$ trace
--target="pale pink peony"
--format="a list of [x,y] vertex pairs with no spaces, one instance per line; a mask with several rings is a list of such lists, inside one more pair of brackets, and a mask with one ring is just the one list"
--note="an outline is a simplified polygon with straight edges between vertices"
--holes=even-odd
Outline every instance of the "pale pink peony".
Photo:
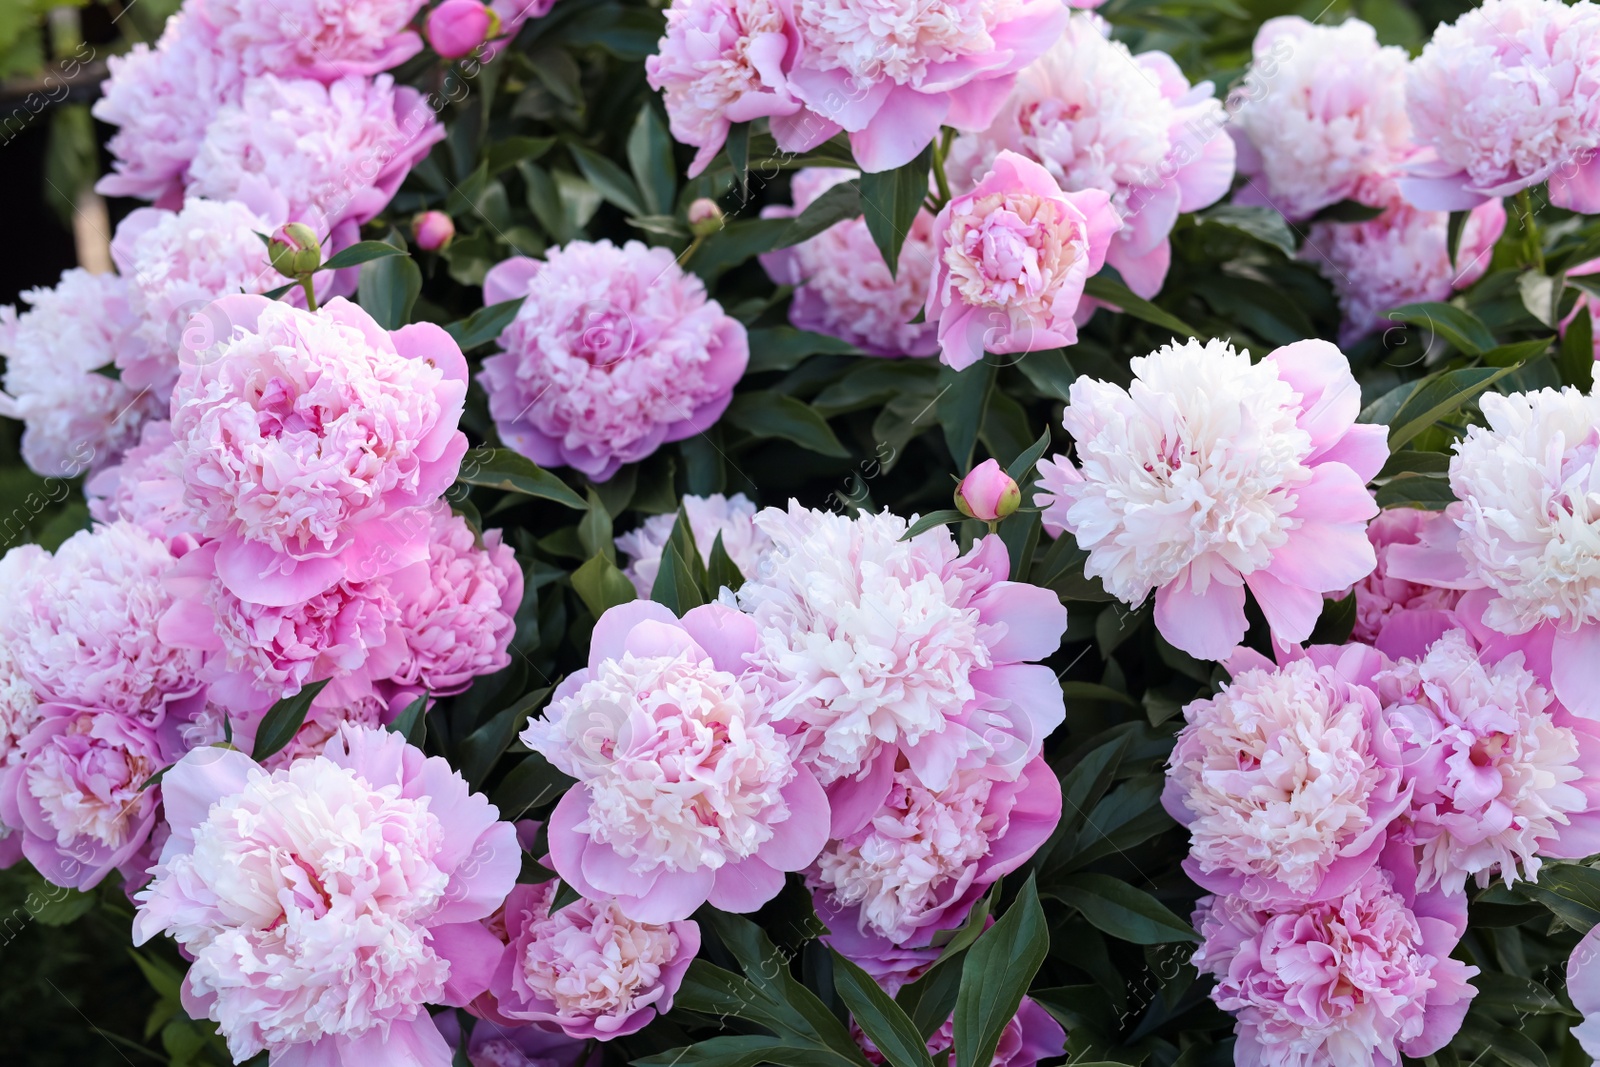
[[128,54],[108,59],[110,76],[92,110],[95,117],[120,129],[108,141],[115,172],[101,178],[95,188],[104,195],[137,197],[175,208],[180,205],[189,168],[205,137],[207,126],[219,108],[238,101],[245,80],[236,55],[219,46],[214,30],[192,10],[181,10],[170,19],[155,48],[138,42]]
[[131,885],[139,882],[147,860],[141,852],[155,826],[161,791],[146,782],[182,752],[175,721],[169,721],[158,731],[122,713],[63,704],[43,703],[34,727],[18,740],[14,759],[0,771],[0,823],[16,831],[22,854],[46,880],[53,884],[87,891],[118,868]]
[[1218,980],[1211,994],[1214,1003],[1237,1016],[1236,1062],[1264,1067],[1348,1067],[1353,1064],[1399,1067],[1402,1055],[1420,1059],[1445,1046],[1458,1030],[1476,989],[1467,981],[1479,970],[1449,957],[1468,921],[1464,897],[1434,893],[1415,896],[1394,884],[1384,869],[1376,867],[1339,899],[1268,909],[1234,897],[1203,897],[1194,918],[1204,941],[1191,963]]
[[1548,180],[1551,203],[1580,212],[1600,211],[1600,7],[1585,0],[1568,6],[1559,0],[1488,0],[1451,24],[1438,27],[1406,78],[1406,103],[1417,141],[1431,150],[1417,161],[1401,184],[1407,199],[1419,208],[1444,211],[1469,209],[1488,198],[1507,196]]
[[544,466],[569,465],[602,482],[625,464],[641,460],[665,443],[703,432],[721,416],[749,359],[746,329],[706,296],[701,280],[681,270],[670,249],[629,242],[621,248],[605,241],[575,242],[549,251],[544,262],[518,256],[492,267],[483,285],[486,305],[524,297],[517,316],[499,337],[502,352],[484,360],[481,380],[502,442]]
[[500,946],[478,922],[498,908],[515,883],[521,857],[514,829],[442,759],[427,757],[395,733],[346,725],[323,753],[268,773],[238,751],[202,747],[186,756],[162,780],[165,810],[172,829],[133,923],[136,944],[169,932],[192,960],[182,991],[188,1013],[217,1022],[237,1062],[269,1049],[275,1067],[349,1067],[378,1061],[415,1067],[448,1067],[453,1057],[424,1008],[429,1002],[462,1006],[485,991]]
[[550,858],[564,881],[591,899],[616,898],[616,908],[635,921],[661,923],[686,919],[703,903],[734,913],[754,911],[782,890],[785,872],[802,870],[814,860],[828,837],[829,804],[811,769],[792,760],[790,747],[756,699],[739,686],[758,636],[751,619],[719,603],[692,609],[679,621],[668,609],[645,600],[610,608],[595,625],[587,666],[560,683],[544,716],[530,721],[520,739],[578,782],[560,800],[549,819]]
[[760,574],[745,581],[736,598],[760,630],[747,682],[793,736],[799,752],[830,790],[835,838],[865,825],[888,793],[900,752],[922,784],[935,791],[947,788],[958,770],[988,766],[995,775],[1015,779],[1065,716],[1061,690],[1050,668],[1033,663],[1057,650],[1067,614],[1053,592],[1010,580],[1008,554],[999,537],[990,534],[963,557],[948,529],[941,526],[905,541],[906,521],[889,513],[848,517],[790,504],[787,511],[767,508],[755,520],[775,546]]
[[[1065,1032],[1057,1021],[1033,999],[1024,996],[1015,1015],[1004,1027],[989,1067],[1033,1067],[1041,1061],[1061,1056],[1065,1050]],[[954,1031],[953,1016],[931,1035],[926,1042],[928,1053],[935,1063],[953,1062]],[[872,1065],[881,1065],[888,1062],[865,1034],[852,1022],[851,1033]]]
[[7,566],[9,607],[0,620],[0,639],[40,701],[69,704],[113,713],[152,727],[162,724],[172,703],[193,697],[201,687],[201,657],[192,651],[171,646],[158,636],[158,624],[174,601],[165,583],[176,564],[165,544],[143,529],[125,521],[74,533],[50,556],[28,545],[12,551],[18,562]]
[[46,478],[68,478],[108,465],[138,439],[141,424],[160,410],[157,398],[99,371],[143,356],[145,344],[135,335],[139,320],[131,305],[128,281],[115,275],[90,273],[76,268],[64,272],[54,289],[33,289],[22,294],[30,308],[19,315],[13,306],[0,306],[0,356],[5,356],[4,392],[0,392],[0,415],[25,422],[21,454],[30,468]]
[[723,147],[730,125],[778,115],[792,115],[802,106],[790,93],[783,66],[798,42],[785,14],[789,5],[778,0],[675,0],[667,10],[665,32],[645,66],[650,87],[663,92],[672,134],[677,141],[699,149],[687,173],[697,177]]
[[[10,649],[9,637],[0,631],[0,771],[12,765],[19,758],[19,742],[37,723],[40,715],[38,699],[32,687],[22,674]],[[0,580],[9,580],[17,563],[12,561],[12,553],[0,561]]]
[[276,74],[332,81],[345,75],[372,75],[399,65],[422,50],[421,38],[409,25],[427,0],[191,0],[194,11],[215,31],[218,47],[236,58],[247,75]]
[[971,132],[988,126],[1018,72],[1050,46],[1065,25],[1070,9],[1060,0],[940,0],[909,6],[873,0],[793,0],[791,17],[799,40],[788,69],[789,91],[807,106],[803,112],[773,117],[772,129],[780,149],[789,152],[806,151],[843,130],[848,131],[854,159],[863,170],[877,173],[910,163],[937,136],[942,125]]
[[[771,547],[770,538],[753,522],[757,507],[740,492],[728,497],[718,493],[707,497],[685,495],[680,502],[694,535],[694,541],[703,561],[708,561],[719,534],[728,557],[746,578],[756,576]],[[676,512],[648,517],[639,527],[616,538],[615,546],[629,561],[624,572],[633,583],[641,598],[649,598],[659,571],[661,558],[676,522]]]
[[217,540],[216,570],[223,584],[240,598],[276,608],[295,605],[342,582],[366,581],[425,559],[431,522],[425,509],[453,482],[467,442],[457,427],[466,391],[467,368],[458,346],[441,328],[424,322],[385,332],[363,309],[337,298],[314,314],[257,296],[229,296],[210,305],[186,334],[181,376],[172,399],[172,424],[189,504],[204,535]]
[[1376,558],[1364,531],[1378,509],[1365,486],[1389,456],[1384,426],[1355,424],[1362,398],[1344,355],[1325,340],[1302,341],[1277,349],[1258,363],[1224,342],[1190,340],[1132,360],[1132,391],[1084,377],[1073,383],[1063,421],[1076,443],[1077,462],[1062,456],[1040,462],[1044,524],[1052,533],[1071,532],[1089,555],[1084,571],[1126,604],[1137,607],[1154,589],[1156,625],[1168,642],[1201,659],[1222,659],[1245,635],[1245,588],[1254,593],[1276,640],[1296,643],[1308,637],[1322,609],[1322,594],[1345,589],[1371,572]]
[[1591,488],[1600,472],[1600,398],[1568,388],[1510,395],[1484,394],[1479,403],[1488,425],[1471,427],[1450,462],[1450,484],[1460,503],[1446,511],[1451,521],[1434,525],[1420,544],[1391,549],[1388,568],[1392,576],[1442,588],[1472,590],[1456,611],[1480,642],[1488,637],[1474,629],[1480,625],[1501,636],[1506,651],[1517,650],[1570,710],[1589,719],[1600,718],[1600,499]]
[[632,1033],[671,1010],[673,998],[700,946],[700,930],[693,920],[654,924],[632,920],[611,900],[580,899],[551,914],[556,882],[515,886],[504,907],[506,945],[490,982],[489,995],[478,1000],[471,1009],[486,1019],[479,1027],[505,1033],[501,1028],[531,1024],[542,1029],[557,1028],[570,1038],[606,1041]]
[[443,126],[417,89],[396,85],[388,74],[370,78],[349,74],[326,86],[314,80],[267,75],[248,81],[238,102],[221,107],[210,123],[190,169],[189,196],[255,202],[274,193],[286,200],[289,219],[327,228],[333,235],[332,248],[353,244],[355,229],[383,211],[406,175],[444,135]]
[[1571,1028],[1571,1034],[1591,1057],[1600,1057],[1600,926],[1596,926],[1583,936],[1570,957],[1566,974],[1566,990],[1575,1008],[1585,1016],[1584,1022]]
[[1421,656],[1432,642],[1457,625],[1455,608],[1462,595],[1459,591],[1424,585],[1391,575],[1387,569],[1393,546],[1418,544],[1428,526],[1450,522],[1443,514],[1408,508],[1382,510],[1368,528],[1368,536],[1375,549],[1376,566],[1372,573],[1355,584],[1351,593],[1356,597],[1356,618],[1352,632],[1352,640],[1371,645],[1393,658]]
[[[1578,292],[1577,299],[1567,316],[1559,325],[1559,333],[1564,339],[1568,329],[1580,311],[1586,309],[1590,311],[1593,349],[1597,360],[1600,360],[1600,329],[1594,329],[1600,322],[1600,302],[1592,298],[1589,293],[1574,286],[1569,288]],[[1568,268],[1565,272],[1569,278],[1588,276],[1600,273],[1600,259],[1593,259]]]
[[984,353],[1020,353],[1075,344],[1077,337],[1076,316],[1086,280],[1102,267],[1113,235],[1122,225],[1105,192],[1099,188],[1064,194],[1050,173],[1036,162],[1010,151],[1000,151],[991,170],[972,191],[951,200],[934,220],[934,274],[925,309],[927,322],[937,322],[941,361],[960,371],[980,359]]
[[1369,221],[1354,223],[1325,222],[1310,226],[1301,257],[1315,264],[1334,289],[1341,308],[1340,344],[1351,345],[1369,333],[1399,324],[1386,313],[1410,303],[1447,301],[1455,291],[1475,283],[1488,269],[1493,248],[1503,232],[1507,219],[1501,200],[1489,200],[1473,209],[1463,230],[1454,265],[1448,256],[1448,212],[1421,211],[1390,195],[1384,213]]
[[1226,116],[1208,81],[1192,87],[1169,55],[1156,51],[1132,55],[1124,44],[1108,39],[1109,26],[1096,16],[1074,16],[1052,48],[1025,70],[991,126],[981,133],[956,139],[948,168],[952,183],[961,190],[975,183],[990,169],[999,150],[1013,150],[1043,165],[1064,191],[1102,190],[1123,222],[1105,256],[1134,292],[1149,299],[1159,291],[1171,262],[1169,235],[1179,213],[1203,209],[1226,194],[1234,174],[1234,144],[1222,131]]
[[1216,697],[1194,701],[1183,710],[1186,722],[1171,756],[1163,805],[1190,832],[1190,857],[1185,866],[1191,877],[1210,892],[1240,895],[1252,901],[1333,899],[1361,879],[1379,859],[1390,823],[1408,803],[1392,746],[1386,743],[1378,698],[1370,679],[1383,660],[1377,652],[1352,645],[1345,649],[1319,648],[1276,669],[1253,667],[1236,672]]
[[148,421],[142,427],[139,442],[124,453],[119,462],[87,478],[84,489],[90,515],[96,521],[106,525],[124,519],[166,543],[175,557],[196,546],[200,538],[195,516],[185,501],[181,461],[168,421]]
[[1582,784],[1600,772],[1600,737],[1571,728],[1573,721],[1514,653],[1498,662],[1485,662],[1464,630],[1452,630],[1432,645],[1420,660],[1404,660],[1375,676],[1376,688],[1384,704],[1388,735],[1398,751],[1412,795],[1405,840],[1418,848],[1419,890],[1438,886],[1458,894],[1469,876],[1485,887],[1496,872],[1509,885],[1520,876],[1534,880],[1541,866],[1539,854],[1583,858],[1597,847],[1595,820]]
[[[912,323],[925,304],[933,270],[933,216],[924,209],[917,214],[901,248],[896,275],[891,275],[862,217],[842,221],[800,244],[760,255],[760,263],[776,284],[795,286],[788,317],[795,327],[843,339],[869,354],[883,356],[926,356],[938,350],[935,322]],[[856,177],[858,172],[843,168],[805,168],[794,175],[791,185],[793,207],[771,206],[762,209],[762,218],[796,217],[829,188]]]
[[936,933],[961,924],[974,904],[996,880],[1020,866],[1046,841],[1059,822],[1062,802],[1059,782],[1042,757],[1035,757],[1013,781],[1002,780],[985,769],[958,770],[944,790],[930,790],[904,767],[896,771],[884,803],[865,826],[827,844],[806,876],[822,920],[833,930],[851,927],[902,946],[926,946]]
[[1232,128],[1239,146],[1239,168],[1248,180],[1234,199],[1236,203],[1272,206],[1293,222],[1308,218],[1321,209],[1347,199],[1382,207],[1392,196],[1392,182],[1397,168],[1416,153],[1403,101],[1408,58],[1404,48],[1379,45],[1373,27],[1354,17],[1336,26],[1315,25],[1296,15],[1266,20],[1254,38],[1252,66],[1233,98]]

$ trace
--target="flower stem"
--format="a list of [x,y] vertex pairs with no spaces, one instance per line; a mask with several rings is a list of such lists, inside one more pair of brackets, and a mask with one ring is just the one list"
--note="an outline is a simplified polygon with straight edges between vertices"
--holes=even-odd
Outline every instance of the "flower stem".
[[1525,189],[1517,193],[1517,200],[1519,219],[1522,228],[1525,255],[1528,262],[1535,266],[1541,273],[1545,272],[1546,267],[1541,238],[1534,215],[1534,209],[1529,191]]
[[933,142],[933,172],[938,192],[938,205],[940,210],[951,200],[950,189],[945,170],[945,160],[955,132],[953,128],[946,127],[942,131],[941,136]]
[[313,278],[312,274],[300,274],[297,279],[305,295],[308,311],[315,313],[318,309],[318,304],[314,293]]

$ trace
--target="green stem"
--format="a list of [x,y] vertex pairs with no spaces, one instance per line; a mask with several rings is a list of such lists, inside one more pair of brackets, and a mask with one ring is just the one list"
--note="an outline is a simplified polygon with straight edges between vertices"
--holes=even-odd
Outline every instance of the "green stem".
[[1522,227],[1525,256],[1541,273],[1545,272],[1546,267],[1541,238],[1535,218],[1533,205],[1529,191],[1525,189],[1517,194],[1517,200],[1520,223]]
[[941,136],[933,142],[933,171],[938,193],[939,210],[951,200],[950,188],[945,170],[945,161],[955,130],[947,127],[942,132]]
[[305,294],[308,310],[314,313],[318,310],[318,304],[314,292],[311,274],[302,274],[297,278]]

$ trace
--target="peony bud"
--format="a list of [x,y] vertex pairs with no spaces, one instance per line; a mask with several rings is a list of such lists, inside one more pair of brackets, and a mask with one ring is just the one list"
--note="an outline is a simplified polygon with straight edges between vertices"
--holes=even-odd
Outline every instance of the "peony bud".
[[500,31],[500,21],[498,15],[479,0],[445,0],[428,15],[425,26],[427,38],[434,51],[445,59],[457,59],[470,54],[487,40],[498,35]]
[[269,259],[275,269],[284,276],[297,279],[307,277],[316,272],[321,264],[320,240],[313,228],[301,223],[289,223],[280,229],[269,244]]
[[1006,518],[1017,510],[1021,502],[1021,493],[1017,482],[1001,469],[997,461],[991,458],[973,469],[962,481],[955,492],[955,504],[962,514],[990,523]]
[[723,212],[714,200],[707,198],[698,198],[690,204],[687,213],[687,220],[691,231],[695,237],[705,237],[720,230],[723,225]]
[[456,233],[452,218],[443,212],[435,210],[430,210],[417,215],[412,222],[413,233],[418,246],[426,251],[438,251],[448,246]]

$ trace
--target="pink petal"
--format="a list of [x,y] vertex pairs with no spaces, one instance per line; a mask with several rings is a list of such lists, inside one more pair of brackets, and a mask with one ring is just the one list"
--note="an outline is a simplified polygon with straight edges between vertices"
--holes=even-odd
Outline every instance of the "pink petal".
[[1156,591],[1155,622],[1161,635],[1175,647],[1200,659],[1220,660],[1242,641],[1248,626],[1244,613],[1245,595],[1243,586],[1225,584],[1213,578],[1204,592],[1196,593],[1186,576]]
[[757,910],[781,891],[784,883],[784,875],[755,857],[750,857],[738,863],[726,865],[716,872],[715,882],[707,901],[713,906],[732,913],[747,913]]
[[604,660],[620,660],[628,648],[628,637],[635,626],[646,621],[654,621],[676,627],[678,620],[671,610],[655,601],[635,600],[608,609],[597,622],[592,633],[588,667],[595,671]]
[[1309,637],[1323,606],[1323,599],[1319,591],[1289,584],[1277,577],[1273,570],[1260,570],[1246,577],[1246,582],[1262,609],[1274,637],[1285,642],[1298,643]]
[[736,675],[742,674],[746,668],[746,656],[755,649],[759,641],[759,627],[750,616],[721,604],[713,603],[697,607],[686,613],[681,621],[681,626],[709,656],[717,669]]
[[1554,637],[1551,660],[1551,683],[1556,695],[1573,714],[1592,719],[1600,719],[1600,625],[1586,623],[1573,633],[1557,632]]
[[497,937],[479,922],[464,922],[431,927],[431,946],[436,954],[448,961],[450,966],[442,1003],[458,1007],[464,1006],[489,989],[490,980],[506,949]]
[[904,86],[896,86],[868,122],[850,136],[852,153],[861,169],[869,174],[890,170],[908,164],[937,136],[949,110],[949,101],[947,95],[922,93]]

